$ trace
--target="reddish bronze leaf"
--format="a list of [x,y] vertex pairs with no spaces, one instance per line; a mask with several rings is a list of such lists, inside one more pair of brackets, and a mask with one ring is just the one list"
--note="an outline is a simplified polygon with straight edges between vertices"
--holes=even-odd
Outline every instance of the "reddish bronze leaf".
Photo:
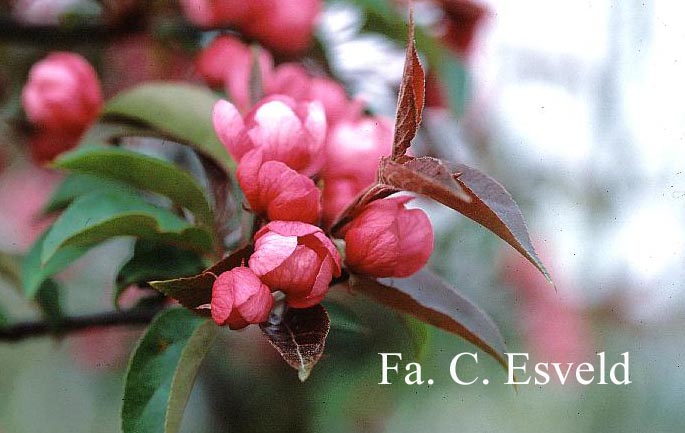
[[202,316],[211,316],[211,310],[207,308],[200,308],[200,307],[211,303],[212,289],[216,277],[222,273],[239,266],[248,259],[253,250],[251,245],[240,249],[229,255],[201,273],[195,276],[161,281],[153,281],[149,283],[152,287],[161,292],[165,295],[174,299],[185,307]]
[[393,141],[392,159],[396,160],[405,154],[416,134],[421,121],[425,98],[425,75],[415,48],[413,10],[410,6],[409,23],[409,34],[402,80],[400,86],[396,114],[396,120]]
[[354,290],[358,291],[380,303],[413,316],[422,321],[463,337],[492,356],[506,368],[507,364],[505,359],[506,345],[497,327],[485,312],[480,309],[450,285],[430,271],[422,270],[408,278],[385,278],[376,280],[368,277],[353,275],[350,279],[350,287]]
[[537,255],[530,239],[526,223],[518,206],[506,189],[494,179],[474,168],[459,163],[447,163],[456,180],[471,197],[471,202],[456,200],[447,205],[490,230],[517,250],[533,264],[545,277],[552,284],[552,279],[545,267]]
[[402,164],[387,158],[382,158],[379,169],[379,177],[381,182],[400,190],[415,192],[426,196],[451,207],[450,203],[457,201],[469,201],[470,197],[455,180],[451,172],[439,159],[427,157],[409,158]]
[[334,234],[346,224],[350,222],[366,205],[374,201],[388,196],[400,190],[387,185],[377,183],[372,185],[358,195],[354,201],[341,213],[331,227],[330,232]]
[[260,324],[262,331],[269,341],[289,365],[298,371],[298,376],[301,381],[305,381],[310,374],[312,369],[322,356],[327,336],[330,329],[330,320],[328,314],[323,306],[317,305],[306,309],[297,309],[285,307],[284,311],[280,313],[272,313],[267,322]]

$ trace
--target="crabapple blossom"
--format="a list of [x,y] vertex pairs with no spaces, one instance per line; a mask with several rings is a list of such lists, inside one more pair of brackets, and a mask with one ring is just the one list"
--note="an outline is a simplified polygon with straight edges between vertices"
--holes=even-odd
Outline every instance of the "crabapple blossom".
[[325,296],[332,278],[341,275],[340,256],[335,246],[319,227],[300,222],[272,221],[255,234],[255,251],[249,259],[249,267],[260,277],[262,281],[274,290],[285,292],[288,305],[297,308],[306,308],[320,303]]
[[270,220],[300,221],[314,224],[318,222],[321,210],[319,190],[310,178],[293,170],[283,163],[278,161],[263,161],[261,149],[254,149],[244,156],[241,160],[237,170],[237,178],[243,192],[252,210],[257,213],[265,215]]
[[216,133],[233,158],[238,161],[249,151],[256,148],[261,149],[264,161],[279,161],[299,172],[309,176],[316,174],[321,168],[324,162],[323,146],[326,134],[326,120],[322,105],[318,101],[298,103],[286,96],[271,96],[261,101],[243,118],[234,105],[222,99],[216,103],[213,110],[213,122]]
[[326,163],[323,173],[324,184],[323,205],[323,217],[326,224],[331,224],[336,216],[350,204],[356,195],[374,182],[380,157],[390,154],[393,134],[393,124],[391,120],[384,117],[366,117],[353,121],[345,121],[340,123],[331,131],[327,140],[326,151]]
[[284,63],[275,68],[266,78],[264,85],[265,94],[283,94],[289,96],[298,101],[318,100],[323,104],[329,126],[343,120],[354,120],[360,117],[363,107],[362,100],[350,100],[343,86],[336,81],[326,77],[312,77],[302,65],[295,63]]
[[346,247],[345,264],[354,272],[375,277],[407,277],[419,271],[427,262],[433,250],[433,231],[431,223],[425,212],[419,209],[407,209],[404,205],[413,198],[406,196],[399,196],[377,200],[370,203],[348,224],[344,226],[341,232],[344,236]]
[[81,55],[65,52],[54,52],[33,66],[30,71],[27,83],[23,89],[22,100],[24,108],[29,119],[37,125],[50,130],[69,130],[83,131],[99,114],[103,104],[103,99],[97,74],[90,64]]
[[232,329],[241,329],[250,324],[255,324],[263,322],[267,319],[273,305],[273,298],[269,289],[255,274],[250,268],[241,266],[220,274],[213,284],[211,304],[211,312],[213,320],[220,326],[227,325]]

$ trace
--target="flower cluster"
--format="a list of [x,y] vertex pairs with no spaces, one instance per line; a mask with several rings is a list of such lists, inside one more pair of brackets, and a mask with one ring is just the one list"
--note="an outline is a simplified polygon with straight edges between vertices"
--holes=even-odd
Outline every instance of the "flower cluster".
[[[223,99],[214,106],[213,121],[217,135],[233,158],[238,161],[237,178],[249,208],[264,225],[253,235],[254,251],[247,264],[219,275],[214,285],[211,308],[214,321],[235,329],[264,321],[273,305],[272,291],[282,292],[288,305],[295,308],[306,308],[321,303],[333,279],[342,273],[342,258],[335,243],[324,230],[341,210],[351,203],[358,193],[373,183],[380,157],[389,153],[392,137],[392,124],[385,119],[365,117],[360,114],[355,118],[330,121],[322,102],[310,99],[311,95],[276,95],[267,96],[243,116],[235,105]],[[433,248],[433,233],[430,221],[422,210],[405,208],[411,197],[399,196],[373,201],[358,212],[356,216],[338,232],[345,244],[345,265],[350,272],[376,277],[407,277],[426,265]],[[323,182],[323,193],[319,188]]]

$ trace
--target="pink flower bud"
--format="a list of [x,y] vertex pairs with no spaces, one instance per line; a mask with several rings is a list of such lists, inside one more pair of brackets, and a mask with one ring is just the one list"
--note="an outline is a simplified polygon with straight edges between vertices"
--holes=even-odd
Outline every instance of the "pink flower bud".
[[310,178],[295,171],[279,161],[262,161],[262,150],[254,149],[247,154],[241,159],[237,172],[238,180],[242,190],[253,211],[259,214],[265,215],[270,220],[300,221],[314,224],[318,222],[321,210],[319,190]]
[[319,171],[324,161],[323,148],[326,131],[326,118],[321,104],[315,101],[311,102],[297,103],[289,97],[281,96],[273,96],[263,100],[249,113],[243,118],[234,105],[224,100],[219,101],[215,104],[213,112],[213,123],[217,135],[234,159],[238,161],[249,151],[256,148],[261,149],[264,161],[280,161],[297,171],[306,175],[313,175]]
[[359,215],[342,229],[346,243],[346,264],[353,272],[378,277],[407,277],[419,271],[428,261],[433,249],[433,231],[431,223],[425,212],[419,209],[406,209],[404,205],[413,198],[406,196],[398,196],[374,201],[365,207]]
[[255,324],[263,322],[267,319],[273,305],[273,299],[269,289],[255,274],[249,267],[238,267],[223,273],[215,280],[212,291],[211,310],[213,319],[219,326],[228,325],[232,329],[240,329],[245,327],[249,324]]
[[333,277],[340,276],[341,270],[339,253],[331,241],[320,228],[309,224],[298,222],[272,221],[255,234],[255,251],[249,260],[249,267],[271,288],[285,293],[288,305],[297,308],[305,308],[321,303]]
[[219,36],[210,43],[199,55],[196,60],[198,72],[211,87],[220,87],[225,86],[227,93],[237,107],[242,111],[246,111],[251,105],[249,90],[251,86],[250,82],[255,58],[259,61],[259,69],[261,73],[261,82],[265,82],[273,67],[273,60],[267,51],[261,50],[256,57],[251,48],[233,36]]
[[103,102],[100,85],[95,71],[85,59],[76,54],[64,52],[51,53],[47,58],[32,66],[28,80],[23,90],[22,101],[28,118],[34,123],[48,129],[57,130],[83,130],[99,115]]
[[241,27],[246,34],[259,40],[266,46],[278,51],[294,53],[304,50],[309,44],[316,21],[321,9],[321,0],[250,0],[253,4],[252,19],[245,21]]
[[345,121],[338,123],[328,136],[326,147],[326,164],[323,174],[324,183],[323,204],[323,218],[326,225],[330,225],[336,216],[346,208],[358,194],[374,182],[380,158],[390,154],[391,150],[393,130],[393,124],[391,120],[383,117],[366,117],[355,121]]

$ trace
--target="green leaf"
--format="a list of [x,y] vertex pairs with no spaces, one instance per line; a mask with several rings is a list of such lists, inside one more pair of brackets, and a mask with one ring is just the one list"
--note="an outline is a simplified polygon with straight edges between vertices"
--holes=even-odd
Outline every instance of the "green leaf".
[[456,289],[434,274],[425,269],[407,278],[390,278],[376,279],[353,275],[350,279],[350,288],[359,291],[380,303],[413,316],[419,320],[460,336],[477,346],[492,356],[506,367],[506,346],[499,330],[489,316],[465,297]]
[[67,207],[77,198],[92,192],[104,192],[108,191],[123,192],[129,192],[131,188],[122,183],[102,178],[97,176],[84,174],[75,173],[68,176],[57,188],[44,208],[42,213],[47,214],[62,211]]
[[92,246],[116,236],[131,236],[147,239],[154,239],[201,251],[209,251],[212,246],[212,237],[208,232],[191,224],[167,210],[152,205],[133,195],[112,192],[102,193],[96,192],[81,197],[74,201],[55,222],[46,235],[41,254],[41,263],[46,264],[63,248],[71,246]]
[[89,250],[90,246],[66,246],[58,250],[44,265],[41,261],[41,256],[45,239],[49,230],[42,234],[39,238],[32,246],[23,260],[21,268],[21,280],[24,291],[24,295],[29,299],[34,298],[44,281],[50,277],[63,270],[73,262],[82,256]]
[[80,144],[89,144],[112,145],[117,144],[121,138],[128,137],[151,137],[164,138],[160,133],[146,127],[118,122],[98,121],[91,126],[81,137]]
[[313,368],[323,354],[326,340],[330,327],[330,320],[325,308],[321,304],[305,309],[286,308],[280,313],[272,313],[267,321],[259,325],[262,331],[272,345],[289,365],[298,371],[298,378],[303,382],[308,378]]
[[215,279],[222,273],[239,266],[247,261],[253,250],[251,246],[247,246],[232,253],[201,273],[192,277],[180,278],[162,281],[150,281],[151,286],[162,293],[176,300],[182,305],[200,315],[207,316],[211,315],[211,310],[198,307],[211,303],[212,289]]
[[202,188],[190,174],[173,164],[160,159],[144,155],[124,148],[87,146],[75,150],[59,157],[52,165],[56,168],[63,169],[78,173],[91,175],[128,184],[137,188],[160,194],[170,198],[174,203],[189,210],[205,225],[211,226],[213,221],[212,211]]
[[180,82],[154,82],[144,84],[118,94],[105,105],[103,112],[105,118],[122,118],[142,123],[147,126],[178,142],[192,146],[195,150],[212,159],[229,173],[234,171],[235,163],[216,136],[212,123],[212,111],[214,103],[219,99],[214,93],[204,87]]
[[203,261],[196,253],[171,246],[148,240],[138,240],[135,245],[133,256],[119,271],[116,280],[116,288],[114,296],[114,303],[118,308],[118,301],[122,293],[131,285],[146,283],[150,281],[184,277],[197,274],[204,268]]
[[131,358],[126,376],[122,413],[122,433],[175,433],[179,430],[184,409],[191,392],[198,369],[209,348],[218,328],[210,321],[196,316],[184,309],[170,309],[157,316],[141,339]]
[[15,287],[15,288],[19,288],[21,285],[21,280],[19,258],[16,256],[0,252],[0,279],[4,280]]
[[64,318],[61,303],[60,289],[59,285],[49,278],[43,282],[36,294],[35,299],[36,303],[40,309],[41,314],[44,320],[54,329],[58,329]]
[[7,327],[9,323],[8,317],[6,311],[5,312],[4,308],[0,307],[0,329]]

